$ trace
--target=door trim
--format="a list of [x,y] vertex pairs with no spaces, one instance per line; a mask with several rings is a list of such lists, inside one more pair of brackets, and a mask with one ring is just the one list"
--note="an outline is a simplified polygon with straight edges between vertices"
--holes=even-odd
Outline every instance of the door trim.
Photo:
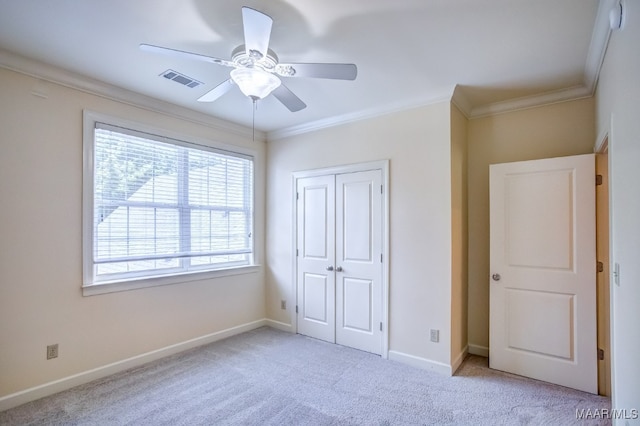
[[[382,254],[383,258],[382,267],[382,311],[381,316],[383,324],[381,357],[388,360],[389,345],[389,228],[389,159],[370,162],[344,165],[301,171],[297,171],[292,174],[292,220],[291,247],[292,259],[291,292],[292,298],[297,304],[297,263],[296,259],[297,233],[297,207],[296,196],[298,179],[324,175],[341,174],[374,170],[381,170],[383,186],[382,195]],[[290,310],[290,319],[294,333],[298,332],[297,316],[294,305]]]

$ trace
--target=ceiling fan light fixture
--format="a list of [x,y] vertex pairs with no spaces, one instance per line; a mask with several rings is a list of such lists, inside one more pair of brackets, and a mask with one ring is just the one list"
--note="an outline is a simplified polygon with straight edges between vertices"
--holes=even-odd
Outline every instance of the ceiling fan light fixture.
[[243,94],[255,100],[264,98],[267,96],[274,90],[280,86],[281,80],[276,76],[259,68],[236,68],[230,72],[231,78],[239,87]]

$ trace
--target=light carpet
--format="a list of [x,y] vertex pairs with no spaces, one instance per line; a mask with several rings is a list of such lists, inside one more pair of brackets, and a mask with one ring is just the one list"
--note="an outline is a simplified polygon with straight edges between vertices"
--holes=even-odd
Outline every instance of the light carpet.
[[0,425],[236,425],[410,425],[433,424],[466,425],[533,425],[610,424],[606,419],[576,420],[576,410],[610,409],[610,401],[606,398],[489,369],[486,358],[469,356],[453,378],[419,369],[356,350],[265,327],[172,356],[29,403],[0,413]]

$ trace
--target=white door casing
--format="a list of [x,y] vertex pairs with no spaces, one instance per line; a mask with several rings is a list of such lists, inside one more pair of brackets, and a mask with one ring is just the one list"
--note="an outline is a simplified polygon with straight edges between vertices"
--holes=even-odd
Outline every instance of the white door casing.
[[597,394],[595,211],[595,157],[590,154],[577,156],[491,165],[490,170],[490,344],[490,368],[501,370]]
[[388,331],[385,325],[388,318],[388,221],[387,181],[388,160],[303,172],[294,173],[294,188],[296,192],[294,219],[294,248],[295,252],[294,273],[297,306],[293,318],[297,333],[387,356],[388,346]]

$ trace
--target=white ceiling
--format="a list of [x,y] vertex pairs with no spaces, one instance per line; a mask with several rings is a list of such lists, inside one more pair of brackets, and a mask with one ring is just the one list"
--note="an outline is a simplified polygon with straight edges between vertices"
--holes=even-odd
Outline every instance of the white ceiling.
[[[257,103],[256,128],[268,132],[281,132],[317,123],[376,114],[429,103],[448,97],[457,84],[467,115],[477,115],[501,105],[530,105],[549,98],[549,93],[566,98],[588,92],[595,83],[589,71],[590,53],[594,56],[592,39],[598,11],[598,0],[249,0],[241,2],[234,0],[0,0],[0,49],[113,85],[249,127],[252,122],[252,103],[235,88],[214,103],[199,103],[195,99],[228,78],[230,68],[152,54],[138,50],[141,42],[230,59],[232,49],[243,43],[241,7],[246,5],[270,15],[274,20],[270,46],[283,62],[352,62],[359,67],[356,81],[344,81],[296,78],[284,79],[284,83],[309,106],[293,114],[271,96]],[[166,69],[172,69],[205,83],[196,89],[191,89],[159,76]]]

